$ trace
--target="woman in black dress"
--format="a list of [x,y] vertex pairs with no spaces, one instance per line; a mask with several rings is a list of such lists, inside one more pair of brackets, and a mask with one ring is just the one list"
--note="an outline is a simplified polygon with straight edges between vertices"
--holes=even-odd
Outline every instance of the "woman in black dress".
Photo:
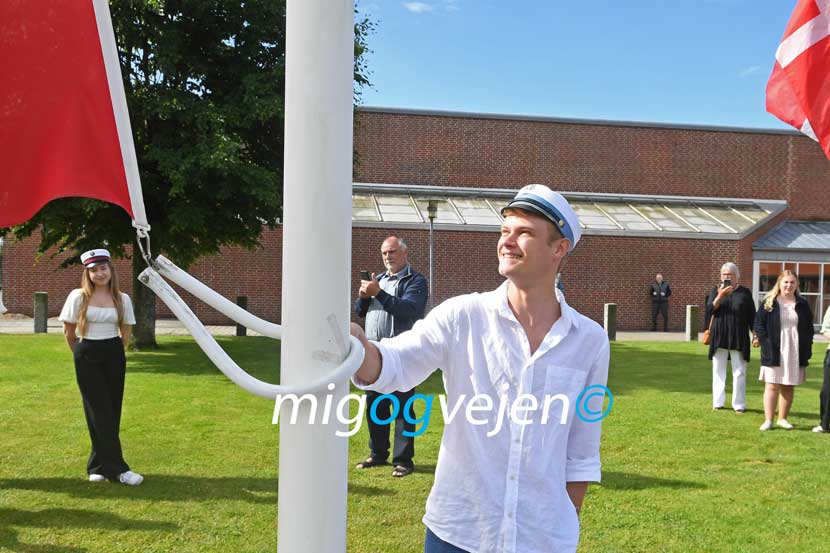
[[710,331],[709,358],[713,363],[713,409],[718,410],[724,406],[727,359],[731,359],[733,380],[732,399],[732,407],[736,413],[743,413],[746,408],[745,396],[747,363],[750,357],[751,340],[750,336],[756,313],[755,305],[750,290],[739,284],[740,272],[737,266],[730,262],[721,266],[721,283],[711,290],[706,300],[705,321]]

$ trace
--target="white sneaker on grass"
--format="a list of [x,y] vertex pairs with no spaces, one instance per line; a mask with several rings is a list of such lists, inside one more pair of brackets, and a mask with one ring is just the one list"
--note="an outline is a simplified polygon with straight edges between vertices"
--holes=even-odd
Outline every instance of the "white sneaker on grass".
[[771,420],[767,420],[760,426],[759,430],[763,431],[767,431],[772,429],[773,428],[773,424]]
[[789,423],[786,419],[783,419],[779,418],[776,424],[780,427],[788,430],[793,429],[793,425]]
[[88,477],[89,482],[104,482],[108,480],[103,475],[97,474],[89,474]]
[[817,433],[821,433],[825,432],[824,428],[820,425],[816,426],[812,429],[812,432]]
[[143,476],[139,474],[132,471],[127,471],[120,474],[118,478],[120,483],[132,486],[138,486],[143,482],[144,478]]

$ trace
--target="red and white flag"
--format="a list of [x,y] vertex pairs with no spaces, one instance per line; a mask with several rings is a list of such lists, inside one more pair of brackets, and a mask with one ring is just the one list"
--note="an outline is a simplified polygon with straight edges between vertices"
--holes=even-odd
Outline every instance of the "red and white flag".
[[776,61],[766,89],[766,107],[767,111],[819,142],[826,156],[830,159],[830,0],[799,0],[787,26],[781,43],[776,52]]
[[1,0],[0,5],[0,228],[26,222],[51,199],[71,196],[96,198],[122,206],[133,218],[135,227],[148,229],[142,197],[132,136],[107,0]]

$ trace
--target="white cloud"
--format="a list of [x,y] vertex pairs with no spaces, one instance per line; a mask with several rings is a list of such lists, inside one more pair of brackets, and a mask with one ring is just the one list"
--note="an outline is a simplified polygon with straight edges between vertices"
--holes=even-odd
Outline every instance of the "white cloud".
[[403,5],[405,8],[411,12],[419,14],[422,13],[431,12],[434,10],[434,6],[423,2],[404,2]]
[[750,66],[741,70],[739,73],[739,77],[742,78],[746,77],[753,74],[757,72],[761,69],[759,65],[753,65],[755,66]]

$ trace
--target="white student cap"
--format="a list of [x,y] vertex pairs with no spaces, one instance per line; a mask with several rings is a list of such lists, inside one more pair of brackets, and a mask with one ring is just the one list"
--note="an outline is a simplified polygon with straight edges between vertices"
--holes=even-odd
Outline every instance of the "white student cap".
[[111,256],[109,251],[105,249],[95,249],[86,252],[81,255],[81,261],[84,267],[91,268],[105,262],[111,262]]
[[534,212],[543,216],[552,221],[565,238],[569,239],[571,244],[570,251],[575,247],[581,236],[581,231],[578,217],[566,199],[560,194],[553,191],[547,186],[538,184],[532,184],[521,188],[516,195],[501,211],[503,216],[505,210],[513,208]]

